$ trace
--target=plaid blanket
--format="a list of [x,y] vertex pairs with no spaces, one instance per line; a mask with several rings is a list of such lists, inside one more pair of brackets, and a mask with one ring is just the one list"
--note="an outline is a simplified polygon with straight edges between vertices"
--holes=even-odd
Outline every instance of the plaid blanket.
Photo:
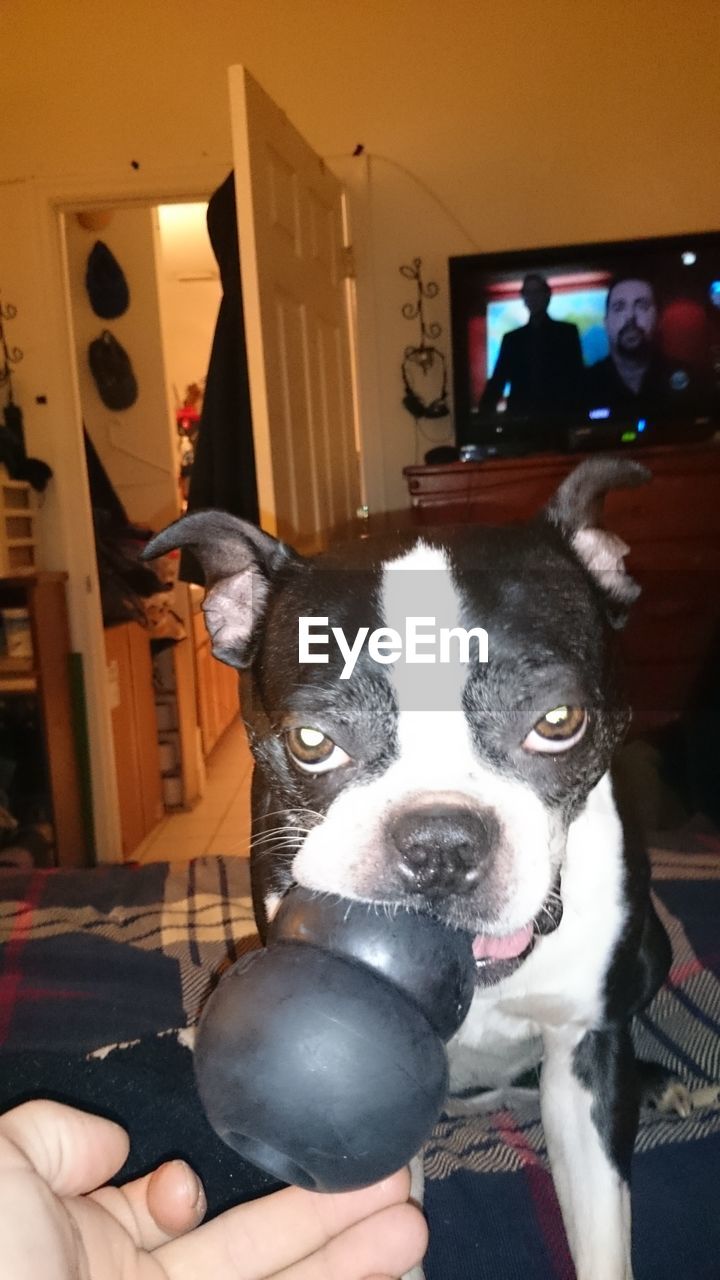
[[88,871],[37,871],[28,875],[4,873],[0,878],[0,1049],[92,1049],[194,1024],[214,979],[245,950],[258,945],[249,895],[248,864],[244,859],[211,857],[172,867],[167,864],[101,867]]
[[[57,1095],[114,1115],[129,1127],[136,1152],[121,1174],[129,1177],[169,1154],[186,1154],[208,1183],[212,1212],[272,1185],[220,1144],[206,1127],[191,1132],[199,1108],[192,1078],[191,1053],[173,1033],[192,1025],[216,975],[246,949],[256,946],[246,863],[241,859],[203,858],[179,867],[162,865],[0,875],[0,1108],[37,1093]],[[538,1107],[531,1101],[520,1110],[440,1121],[426,1147],[426,1206],[432,1234],[426,1269],[428,1280],[570,1280],[573,1276],[550,1174]],[[674,963],[668,982],[633,1028],[638,1051],[673,1068],[693,1090],[720,1081],[720,840],[700,834],[691,853],[657,849],[652,853],[656,905],[673,942]],[[710,1107],[683,1119],[649,1112],[641,1123],[634,1168],[635,1280],[719,1280],[720,1216],[717,1212],[717,1171],[720,1166],[720,1109]],[[120,1043],[129,1046],[89,1059],[88,1053]]]

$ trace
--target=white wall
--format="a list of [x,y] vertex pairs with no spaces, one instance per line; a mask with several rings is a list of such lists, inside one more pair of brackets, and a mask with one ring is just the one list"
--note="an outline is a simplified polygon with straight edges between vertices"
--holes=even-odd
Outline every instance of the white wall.
[[8,8],[4,26],[0,177],[92,172],[142,177],[143,170],[231,159],[225,69],[237,61],[245,64],[322,155],[350,155],[357,143],[407,166],[437,191],[485,248],[708,227],[716,222],[720,184],[715,107],[720,10],[715,0],[604,0],[516,0],[509,6],[488,0],[337,0],[208,0],[201,6],[186,0],[96,0],[90,13],[84,0],[26,0]]
[[[12,378],[14,397],[23,412],[25,438],[28,452],[39,456],[56,471],[67,424],[57,420],[57,408],[53,402],[47,375],[50,356],[50,330],[44,305],[44,294],[49,282],[43,279],[41,262],[25,248],[37,229],[36,210],[29,184],[20,182],[0,187],[0,303],[15,305],[17,317],[4,323],[7,344],[21,349],[24,358],[13,367]],[[61,491],[55,478],[43,496],[38,527],[41,563],[48,568],[67,568],[68,556],[58,511],[59,502],[70,500],[70,495]]]
[[401,274],[400,267],[420,257],[424,284],[435,282],[439,287],[437,297],[425,303],[425,323],[439,322],[443,333],[432,343],[446,356],[448,401],[452,407],[451,349],[447,256],[474,251],[474,242],[453,219],[446,207],[402,168],[382,159],[360,157],[331,163],[345,185],[349,196],[351,229],[356,258],[360,407],[367,448],[365,462],[368,505],[371,511],[396,510],[408,504],[408,493],[402,467],[422,461],[425,453],[436,444],[454,441],[452,418],[420,421],[419,427],[403,405],[404,388],[401,369],[405,348],[420,343],[419,323],[403,318],[402,305],[417,302],[416,286]]
[[173,405],[181,406],[188,384],[203,384],[206,377],[215,325],[222,294],[217,264],[213,254],[206,226],[207,202],[160,206],[156,211],[159,251],[157,263],[166,369]]
[[[146,172],[168,173],[214,164],[221,175],[231,164],[226,68],[244,62],[322,156],[348,159],[359,142],[371,156],[378,261],[375,265],[375,346],[378,356],[376,428],[388,447],[374,471],[387,476],[389,504],[405,499],[400,466],[415,459],[414,424],[399,404],[396,369],[408,329],[394,319],[405,295],[397,267],[417,254],[442,288],[449,253],[707,229],[717,225],[720,202],[720,134],[714,125],[720,20],[718,0],[695,0],[689,11],[679,0],[516,0],[510,8],[484,0],[307,0],[209,0],[201,8],[184,0],[127,0],[120,6],[101,0],[89,15],[82,0],[53,5],[44,0],[15,5],[4,32],[3,109],[0,121],[0,183],[34,175],[143,184]],[[451,211],[445,221],[429,190]],[[0,285],[4,277],[4,236],[0,241]],[[403,183],[397,164],[418,178]]]

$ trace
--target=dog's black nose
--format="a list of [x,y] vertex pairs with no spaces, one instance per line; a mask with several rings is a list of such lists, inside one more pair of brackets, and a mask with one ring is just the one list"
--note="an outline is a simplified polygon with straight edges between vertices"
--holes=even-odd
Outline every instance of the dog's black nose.
[[393,819],[389,828],[389,837],[400,855],[398,870],[407,889],[427,895],[470,893],[477,885],[497,831],[495,819],[490,815],[460,806],[438,805],[406,809]]

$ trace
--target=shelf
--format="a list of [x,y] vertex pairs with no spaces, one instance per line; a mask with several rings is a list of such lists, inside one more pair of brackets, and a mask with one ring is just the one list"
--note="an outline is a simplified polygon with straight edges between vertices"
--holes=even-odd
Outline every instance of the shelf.
[[0,695],[36,692],[38,685],[37,673],[33,667],[33,660],[29,658],[16,658],[4,656],[0,658]]
[[54,583],[63,583],[67,582],[69,574],[65,571],[39,570],[34,567],[29,566],[19,568],[12,573],[0,575],[0,589],[23,587],[34,587],[45,584]]
[[22,600],[28,610],[32,640],[32,653],[23,657],[5,653],[0,656],[0,694],[9,715],[19,710],[25,699],[35,704],[33,712],[37,717],[45,771],[45,791],[54,831],[57,865],[69,867],[85,866],[89,860],[89,813],[84,766],[76,733],[78,724],[79,681],[73,661],[65,591],[67,576],[64,572],[35,570],[31,572],[0,576],[0,603],[5,607],[17,607]]
[[0,696],[23,694],[36,692],[38,687],[37,679],[33,674],[25,677],[20,677],[8,678],[0,676]]

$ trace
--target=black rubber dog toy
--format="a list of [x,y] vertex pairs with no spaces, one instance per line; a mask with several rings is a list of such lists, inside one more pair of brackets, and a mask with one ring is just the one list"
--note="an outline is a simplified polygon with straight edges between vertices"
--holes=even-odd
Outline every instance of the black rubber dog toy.
[[244,1157],[285,1182],[325,1192],[350,1190],[371,1184],[405,1165],[428,1137],[446,1097],[448,1068],[444,1044],[464,1022],[474,991],[475,966],[470,935],[453,930],[429,916],[385,909],[295,888],[285,897],[270,927],[267,948],[240,959],[223,978],[204,1009],[194,1054],[198,1090],[210,1123],[221,1138]]

